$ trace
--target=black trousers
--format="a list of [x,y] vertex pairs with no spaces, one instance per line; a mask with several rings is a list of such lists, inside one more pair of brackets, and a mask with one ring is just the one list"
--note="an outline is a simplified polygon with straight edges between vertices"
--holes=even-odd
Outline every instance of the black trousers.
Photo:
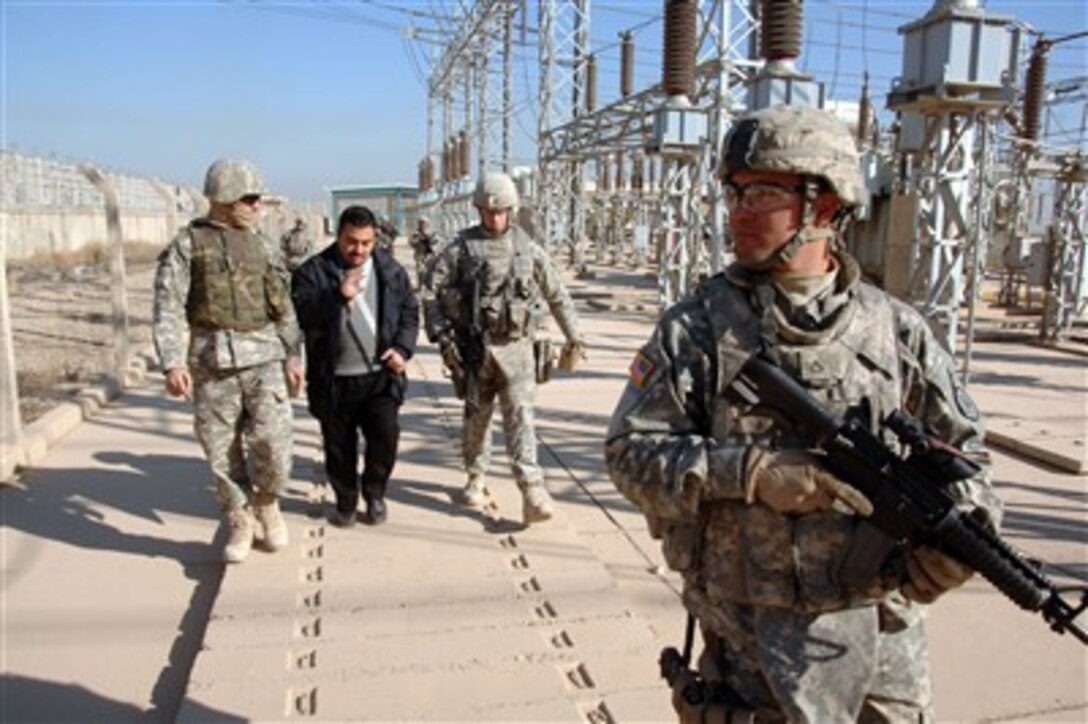
[[[398,415],[401,400],[394,392],[392,375],[384,370],[358,376],[334,378],[334,410],[328,418],[321,420],[326,472],[335,492],[338,511],[354,512],[358,504],[360,490],[367,501],[383,498],[395,463],[400,431]],[[358,476],[358,434],[360,430],[365,440],[364,466],[362,474]]]

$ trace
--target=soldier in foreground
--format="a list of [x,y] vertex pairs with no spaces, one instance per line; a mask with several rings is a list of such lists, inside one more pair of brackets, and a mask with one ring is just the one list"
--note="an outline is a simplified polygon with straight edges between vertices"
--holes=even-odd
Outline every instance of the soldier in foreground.
[[537,335],[544,303],[550,309],[567,341],[563,357],[575,361],[583,356],[584,346],[572,300],[553,261],[518,227],[512,224],[520,200],[511,177],[501,173],[488,173],[477,182],[473,199],[480,216],[480,224],[461,231],[437,256],[431,268],[431,293],[425,308],[428,338],[439,345],[445,366],[451,371],[458,396],[464,400],[463,454],[468,480],[461,493],[461,503],[478,508],[486,502],[485,476],[490,463],[490,425],[496,398],[500,403],[506,447],[523,500],[523,520],[526,525],[551,519],[554,509],[538,462],[533,411],[537,382],[547,376],[536,372],[550,365],[551,352]]
[[255,230],[264,188],[256,168],[246,161],[218,160],[207,171],[204,192],[211,205],[207,216],[188,223],[160,255],[154,287],[153,335],[169,394],[193,399],[194,430],[207,456],[230,533],[223,555],[226,562],[240,562],[248,556],[254,540],[256,516],[266,549],[277,550],[288,544],[288,532],[277,503],[289,477],[292,451],[292,413],[287,391],[300,389],[304,376],[298,354],[300,335],[288,291],[288,281],[279,246]]
[[751,356],[771,360],[830,411],[865,410],[864,424],[886,439],[879,422],[899,408],[919,419],[932,434],[981,465],[975,475],[954,485],[958,505],[977,507],[996,521],[1001,508],[988,480],[979,411],[957,379],[953,359],[916,311],[860,280],[859,266],[838,244],[840,226],[860,201],[861,181],[853,138],[834,117],[813,108],[775,107],[740,118],[724,140],[720,166],[736,262],[665,313],[630,367],[630,380],[612,418],[604,451],[615,485],[644,512],[670,566],[684,575],[683,604],[700,625],[705,645],[697,667],[709,697],[689,696],[687,687],[675,686],[673,702],[682,721],[724,721],[727,714],[766,722],[927,721],[932,719],[927,643],[922,624],[926,604],[966,581],[973,572],[937,550],[923,547],[881,555],[866,519],[871,501],[827,471],[813,441],[790,423],[736,392],[735,379]]

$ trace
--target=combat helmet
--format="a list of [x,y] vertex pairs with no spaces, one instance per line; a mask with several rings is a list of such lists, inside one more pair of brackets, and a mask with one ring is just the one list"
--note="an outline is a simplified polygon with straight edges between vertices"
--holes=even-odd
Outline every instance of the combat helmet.
[[723,182],[740,170],[775,171],[819,178],[835,192],[843,206],[853,208],[861,205],[863,201],[859,161],[854,140],[846,126],[827,111],[809,107],[780,105],[752,112],[743,116],[733,125],[723,141],[717,175]]
[[510,176],[504,173],[496,172],[489,172],[480,178],[477,182],[473,196],[473,204],[478,208],[491,210],[516,209],[519,204],[519,197],[516,186]]
[[207,171],[204,188],[204,194],[212,203],[231,204],[246,196],[261,195],[266,193],[261,176],[254,165],[246,161],[227,159],[221,159],[214,162]]

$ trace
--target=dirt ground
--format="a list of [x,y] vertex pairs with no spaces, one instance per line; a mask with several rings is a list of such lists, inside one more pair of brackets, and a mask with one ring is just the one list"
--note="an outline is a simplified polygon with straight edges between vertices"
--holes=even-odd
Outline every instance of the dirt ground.
[[[8,262],[8,289],[21,417],[23,424],[32,422],[70,395],[91,383],[98,381],[111,367],[113,356],[112,294],[108,267],[104,259],[80,261],[53,259],[24,262]],[[146,349],[151,341],[152,286],[154,275],[154,253],[142,251],[126,262],[126,289],[130,351],[136,353]]]

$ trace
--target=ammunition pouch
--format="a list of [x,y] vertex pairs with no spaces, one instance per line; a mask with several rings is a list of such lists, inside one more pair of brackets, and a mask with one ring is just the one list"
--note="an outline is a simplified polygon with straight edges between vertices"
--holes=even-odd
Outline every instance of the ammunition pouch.
[[551,339],[544,337],[534,340],[533,345],[534,366],[535,370],[535,377],[537,384],[542,384],[546,383],[550,380],[554,362],[553,359]]

